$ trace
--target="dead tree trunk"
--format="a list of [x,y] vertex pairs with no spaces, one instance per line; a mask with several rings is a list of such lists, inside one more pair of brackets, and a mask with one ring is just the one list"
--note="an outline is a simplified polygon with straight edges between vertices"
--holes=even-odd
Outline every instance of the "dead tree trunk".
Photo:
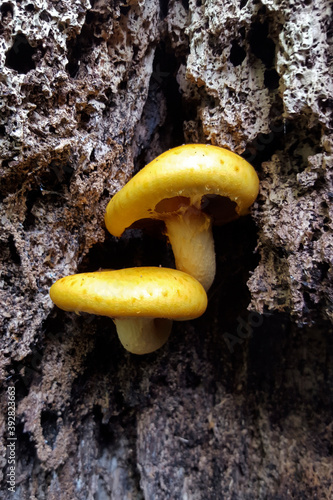
[[[333,494],[332,404],[333,400],[332,273],[332,31],[330,2],[259,0],[151,1],[83,0],[12,0],[1,4],[0,41],[1,253],[1,343],[0,366],[1,392],[1,498],[51,500],[162,499],[331,499]],[[144,265],[174,266],[166,238],[135,230],[118,239],[106,234],[103,218],[107,202],[143,165],[168,148],[191,142],[211,143],[231,149],[251,161],[261,178],[261,193],[249,217],[214,229],[218,272],[209,296],[209,307],[203,317],[191,322],[174,324],[171,341],[156,353],[141,357],[127,354],[120,345],[111,319],[62,313],[53,306],[47,294],[52,283],[61,276],[83,271]]]

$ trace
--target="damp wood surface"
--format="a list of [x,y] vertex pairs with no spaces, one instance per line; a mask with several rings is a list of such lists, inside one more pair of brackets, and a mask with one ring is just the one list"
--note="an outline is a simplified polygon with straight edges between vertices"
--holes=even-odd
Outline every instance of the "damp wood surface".
[[[140,499],[235,500],[331,499],[333,495],[333,307],[333,268],[332,211],[333,189],[332,13],[330,1],[293,0],[119,1],[114,0],[5,1],[0,4],[0,347],[0,497],[5,499],[68,500]],[[260,178],[260,194],[249,215],[229,224],[214,227],[217,270],[206,313],[194,321],[174,323],[170,341],[158,352],[142,357],[129,354],[120,346],[112,319],[83,314],[79,316],[56,309],[49,298],[49,287],[59,278],[73,273],[138,266],[175,266],[162,226],[127,231],[120,240],[108,234],[103,223],[107,202],[136,172],[166,149],[190,142],[212,144],[232,149],[253,164]],[[16,492],[8,491],[8,387],[16,387]]]

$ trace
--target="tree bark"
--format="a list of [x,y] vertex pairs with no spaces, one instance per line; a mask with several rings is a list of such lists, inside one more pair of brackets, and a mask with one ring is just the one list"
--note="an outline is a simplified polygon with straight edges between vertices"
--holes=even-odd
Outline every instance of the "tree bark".
[[[0,40],[1,260],[1,350],[0,359],[1,499],[161,499],[331,499],[333,494],[333,468],[332,205],[332,16],[330,2],[260,0],[152,1],[83,0],[25,0],[1,4]],[[166,149],[190,142],[212,143],[242,154],[257,170],[261,184],[260,194],[249,216],[213,229],[218,269],[205,315],[194,321],[174,323],[170,341],[153,355],[137,356],[126,353],[118,341],[112,319],[66,313],[54,307],[48,295],[50,285],[60,277],[77,272],[145,265],[175,266],[171,251],[162,231],[129,230],[118,240],[105,232],[104,209],[112,196],[143,166]]]

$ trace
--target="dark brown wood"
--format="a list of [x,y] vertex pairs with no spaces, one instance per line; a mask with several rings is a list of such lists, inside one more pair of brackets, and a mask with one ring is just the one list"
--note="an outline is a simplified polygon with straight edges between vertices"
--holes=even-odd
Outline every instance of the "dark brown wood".
[[[240,500],[331,499],[333,495],[332,199],[332,134],[331,15],[329,2],[219,1],[130,1],[23,1],[2,3],[0,10],[0,120],[1,178],[0,283],[1,475],[1,499],[53,499]],[[64,313],[53,307],[47,292],[57,278],[76,272],[144,265],[174,266],[171,250],[159,226],[148,232],[133,228],[118,240],[106,233],[103,220],[106,204],[134,173],[167,148],[190,142],[214,143],[244,155],[255,167],[261,179],[261,193],[249,216],[214,229],[218,273],[209,294],[208,312],[194,322],[175,322],[169,343],[157,352],[143,357],[131,355],[120,346],[112,319]]]

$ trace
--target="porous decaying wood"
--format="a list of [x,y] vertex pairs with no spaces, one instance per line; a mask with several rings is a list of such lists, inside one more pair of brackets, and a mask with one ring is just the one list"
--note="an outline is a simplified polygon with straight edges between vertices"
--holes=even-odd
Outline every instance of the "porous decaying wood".
[[[1,167],[1,345],[0,366],[1,390],[2,498],[33,499],[285,499],[332,499],[333,440],[332,239],[332,31],[330,2],[260,0],[119,2],[115,0],[39,1],[3,2],[0,7]],[[163,235],[131,231],[118,240],[106,234],[102,216],[108,201],[139,168],[166,149],[187,142],[211,142],[243,154],[258,170],[262,189],[250,216],[214,230],[218,274],[209,295],[209,307],[204,316],[192,322],[175,323],[170,342],[156,353],[141,357],[127,354],[119,344],[111,318],[68,315],[54,308],[47,293],[56,278],[79,271],[146,265],[174,266],[172,256]],[[7,437],[7,387],[16,388],[16,491],[8,491]]]

